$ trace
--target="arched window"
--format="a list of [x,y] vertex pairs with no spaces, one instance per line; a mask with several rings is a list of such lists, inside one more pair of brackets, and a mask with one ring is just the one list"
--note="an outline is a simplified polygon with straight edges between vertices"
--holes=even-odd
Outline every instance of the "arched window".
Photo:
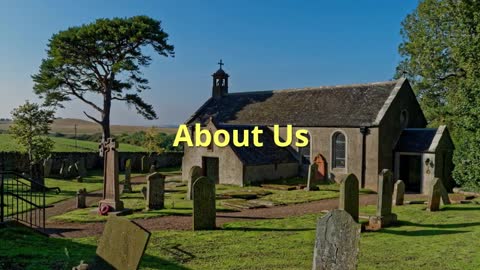
[[345,168],[346,162],[346,139],[344,134],[340,132],[337,132],[333,135],[332,140],[332,167],[335,168]]

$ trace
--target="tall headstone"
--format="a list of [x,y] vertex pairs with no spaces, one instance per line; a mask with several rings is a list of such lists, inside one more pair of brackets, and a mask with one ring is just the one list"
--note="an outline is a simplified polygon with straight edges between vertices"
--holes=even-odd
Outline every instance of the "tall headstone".
[[127,159],[125,163],[125,175],[123,191],[124,193],[128,193],[132,192],[131,179],[131,159]]
[[378,230],[382,228],[390,225],[396,223],[397,218],[396,214],[392,213],[392,206],[393,184],[393,176],[391,171],[387,169],[383,169],[379,177],[378,185],[377,206],[376,216],[371,216],[369,219],[369,223],[366,229],[373,230]]
[[353,220],[350,214],[343,210],[333,210],[318,220],[317,224],[316,237],[313,262],[313,270],[353,270],[357,269],[359,249],[359,245],[361,226]]
[[86,201],[87,192],[85,188],[78,190],[76,196],[76,208],[87,208]]
[[100,145],[103,154],[104,160],[104,171],[103,194],[103,200],[100,201],[99,206],[103,204],[108,204],[113,211],[122,211],[124,208],[123,203],[120,199],[119,188],[118,163],[118,151],[117,153],[118,144],[115,139],[109,138]]
[[441,192],[441,188],[442,182],[441,184],[441,179],[437,178],[435,178],[432,182],[432,184],[429,195],[428,202],[427,210],[430,211],[438,211],[440,208]]
[[50,176],[53,163],[53,160],[50,158],[46,158],[48,159],[45,159],[43,163],[44,171],[44,177],[48,177]]
[[146,230],[134,222],[124,218],[114,216],[110,216],[106,223],[96,251],[97,256],[94,261],[94,265],[93,269],[106,269],[129,270],[138,269],[142,257],[146,249],[150,236],[150,232]]
[[404,203],[405,185],[403,181],[401,180],[397,180],[394,186],[393,197],[393,204],[396,205],[403,205]]
[[350,174],[341,182],[340,191],[340,196],[339,209],[344,210],[351,215],[354,220],[358,223],[359,217],[359,182],[357,178],[354,174]]
[[215,192],[215,183],[213,179],[202,176],[196,180],[193,184],[193,230],[211,230],[215,229],[216,225],[216,215]]
[[165,182],[165,176],[159,173],[154,173],[147,176],[147,199],[146,197],[147,210],[151,210],[162,209],[164,208],[164,204]]
[[309,169],[307,179],[307,185],[305,189],[305,190],[310,191],[318,190],[317,184],[316,175],[318,171],[318,165],[315,163],[313,163],[309,165]]
[[192,198],[192,193],[193,189],[192,188],[193,184],[199,177],[203,176],[203,171],[201,167],[197,166],[192,166],[189,172],[189,176],[187,186],[187,193],[186,198],[187,200],[191,200]]

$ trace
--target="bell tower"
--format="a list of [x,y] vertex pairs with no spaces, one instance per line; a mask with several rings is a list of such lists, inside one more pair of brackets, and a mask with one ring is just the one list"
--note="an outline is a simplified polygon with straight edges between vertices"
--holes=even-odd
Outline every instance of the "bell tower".
[[220,66],[218,70],[213,74],[212,75],[213,78],[212,95],[213,98],[220,98],[228,94],[228,81],[229,75],[221,68],[224,64],[221,59],[218,64]]

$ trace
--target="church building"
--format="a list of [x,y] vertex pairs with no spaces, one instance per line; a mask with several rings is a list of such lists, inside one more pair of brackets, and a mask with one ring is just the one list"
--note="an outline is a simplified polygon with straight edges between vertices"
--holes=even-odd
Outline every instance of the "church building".
[[[264,147],[236,147],[232,144],[225,147],[218,147],[212,144],[208,147],[185,147],[182,168],[183,179],[187,179],[191,166],[201,166],[205,175],[212,178],[218,183],[242,186],[260,184],[264,181],[301,176],[305,176],[309,164],[318,163],[317,179],[321,181],[340,181],[348,174],[353,173],[358,177],[361,187],[377,190],[378,175],[384,169],[393,170],[396,179],[405,181],[407,192],[428,193],[429,182],[436,177],[441,178],[448,189],[453,185],[452,174],[453,166],[452,159],[454,147],[447,128],[443,126],[435,129],[426,128],[427,122],[408,80],[404,78],[391,81],[360,84],[249,92],[229,92],[229,75],[224,71],[221,63],[220,67],[213,75],[212,96],[186,121],[192,138],[196,122],[212,133],[219,129],[224,129],[231,133],[235,130],[250,130],[257,126],[264,131],[262,135]],[[273,142],[272,125],[280,125],[282,137],[287,136],[287,125],[292,125],[294,132],[299,129],[308,129],[309,144],[305,147],[297,148],[293,143],[288,147],[279,147]]]

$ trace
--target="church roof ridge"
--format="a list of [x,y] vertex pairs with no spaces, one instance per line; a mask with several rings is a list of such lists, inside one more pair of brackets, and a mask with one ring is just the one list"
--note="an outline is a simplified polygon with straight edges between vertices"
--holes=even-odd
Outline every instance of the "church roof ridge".
[[349,89],[353,88],[364,87],[384,85],[394,85],[403,79],[399,79],[397,80],[385,81],[371,82],[367,83],[345,84],[334,85],[318,86],[311,87],[291,88],[280,89],[262,90],[251,91],[237,92],[231,92],[227,95],[234,95],[255,94],[260,94],[265,93],[263,94],[276,93],[292,92],[303,91],[315,91],[329,89],[327,90],[338,89]]

